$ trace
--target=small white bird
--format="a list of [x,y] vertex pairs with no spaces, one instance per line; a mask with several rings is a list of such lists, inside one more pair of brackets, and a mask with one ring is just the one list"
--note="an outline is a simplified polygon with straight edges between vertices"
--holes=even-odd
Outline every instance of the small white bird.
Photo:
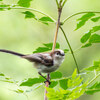
[[29,60],[29,61],[34,63],[35,68],[37,68],[39,74],[43,77],[48,81],[47,78],[44,77],[41,73],[41,72],[44,73],[49,73],[54,71],[57,70],[63,61],[65,57],[65,54],[63,50],[55,50],[54,52],[44,53],[38,53],[26,55],[22,54],[7,50],[0,49],[0,52],[10,53],[11,54],[19,56],[22,58]]

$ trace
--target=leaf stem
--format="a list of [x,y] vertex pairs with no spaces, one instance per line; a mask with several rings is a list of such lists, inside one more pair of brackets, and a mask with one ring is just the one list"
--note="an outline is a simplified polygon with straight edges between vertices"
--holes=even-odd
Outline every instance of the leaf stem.
[[52,18],[52,17],[45,13],[36,9],[31,8],[19,7],[0,7],[0,8],[7,9],[21,9],[33,11],[37,12],[50,18],[55,22],[56,22],[56,20]]
[[80,12],[73,14],[65,19],[63,22],[63,24],[68,20],[73,17],[80,14],[89,13],[100,13],[99,11],[87,11],[83,12]]
[[80,73],[79,70],[79,69],[75,56],[71,46],[67,37],[62,27],[60,25],[60,28],[64,36],[69,47],[74,60],[76,65],[78,74]]
[[100,76],[100,73],[94,77],[88,84],[89,85],[96,79]]

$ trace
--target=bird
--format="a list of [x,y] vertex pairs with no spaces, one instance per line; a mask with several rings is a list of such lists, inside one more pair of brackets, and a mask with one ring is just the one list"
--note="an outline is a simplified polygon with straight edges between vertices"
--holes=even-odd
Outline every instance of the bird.
[[0,49],[0,52],[8,53],[14,55],[18,56],[22,58],[26,59],[34,64],[34,66],[38,71],[39,75],[40,75],[44,78],[50,83],[50,82],[47,78],[42,75],[42,73],[48,73],[48,74],[55,71],[56,70],[57,70],[64,60],[65,56],[65,55],[64,51],[60,49],[49,52],[38,53],[28,54],[25,55],[25,54],[18,53],[13,51],[2,49]]

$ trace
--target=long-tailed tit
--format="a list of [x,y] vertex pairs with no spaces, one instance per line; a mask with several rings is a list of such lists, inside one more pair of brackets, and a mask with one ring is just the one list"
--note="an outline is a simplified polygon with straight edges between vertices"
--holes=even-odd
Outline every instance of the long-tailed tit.
[[49,73],[54,71],[57,70],[63,61],[65,57],[64,51],[62,50],[55,50],[54,52],[44,53],[37,53],[26,55],[22,54],[7,50],[0,49],[0,52],[3,52],[12,54],[20,57],[28,60],[29,61],[34,63],[34,67],[38,70],[38,73],[48,81],[48,79],[44,77],[41,73]]

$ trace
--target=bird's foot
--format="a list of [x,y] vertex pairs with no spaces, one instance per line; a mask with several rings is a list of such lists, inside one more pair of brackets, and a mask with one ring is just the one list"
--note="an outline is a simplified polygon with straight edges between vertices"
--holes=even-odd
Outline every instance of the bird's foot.
[[51,82],[49,80],[45,80],[47,81],[44,81],[44,83],[48,82],[50,86]]

